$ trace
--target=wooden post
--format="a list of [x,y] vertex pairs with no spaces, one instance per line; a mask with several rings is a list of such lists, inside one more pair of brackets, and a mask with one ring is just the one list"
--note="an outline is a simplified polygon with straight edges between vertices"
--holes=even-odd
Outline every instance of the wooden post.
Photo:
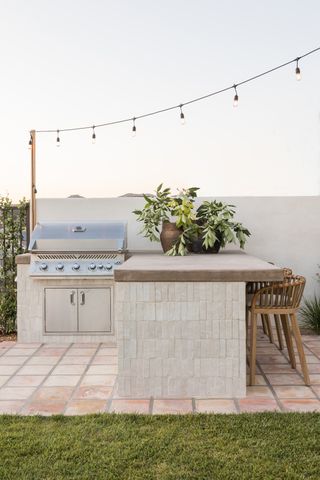
[[30,211],[30,225],[32,231],[36,224],[36,192],[37,194],[36,185],[36,131],[32,129],[30,133],[31,135],[32,144],[31,147],[31,188]]

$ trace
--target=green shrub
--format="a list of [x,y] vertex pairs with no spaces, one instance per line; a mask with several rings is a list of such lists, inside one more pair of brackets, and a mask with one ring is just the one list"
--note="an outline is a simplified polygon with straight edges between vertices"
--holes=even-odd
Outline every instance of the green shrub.
[[304,301],[304,304],[300,310],[300,313],[302,321],[302,326],[311,330],[320,335],[320,298],[315,295],[313,297]]

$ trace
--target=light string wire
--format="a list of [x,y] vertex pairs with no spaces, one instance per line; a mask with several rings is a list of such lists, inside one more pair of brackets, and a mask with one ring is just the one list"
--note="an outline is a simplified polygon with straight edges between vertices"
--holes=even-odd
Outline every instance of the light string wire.
[[[182,107],[195,103],[231,90],[237,91],[237,87],[241,86],[262,77],[272,73],[293,63],[296,63],[298,69],[298,62],[302,59],[319,51],[320,51],[320,47],[316,48],[277,66],[237,83],[232,84],[232,85],[185,102],[174,105],[161,109],[153,111],[137,116],[122,119],[99,124],[90,125],[70,128],[61,129],[57,130],[58,129],[35,130],[36,133],[55,133],[93,129],[94,130],[98,128],[129,122],[133,122],[134,128],[136,120],[137,120],[178,109],[182,112]],[[299,73],[300,75],[300,68]]]

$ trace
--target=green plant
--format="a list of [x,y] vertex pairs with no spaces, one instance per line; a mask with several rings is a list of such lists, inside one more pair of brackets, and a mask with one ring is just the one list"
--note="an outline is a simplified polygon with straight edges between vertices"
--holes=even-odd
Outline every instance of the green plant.
[[204,201],[198,209],[196,216],[198,228],[197,232],[202,241],[203,248],[206,249],[212,248],[217,241],[221,247],[225,247],[229,243],[234,243],[239,242],[241,248],[244,248],[246,237],[250,236],[250,231],[240,223],[234,221],[235,210],[235,206],[226,204],[215,200],[216,201]]
[[7,197],[0,197],[0,332],[5,333],[10,333],[16,330],[16,283],[15,279],[17,274],[15,260],[16,255],[24,252],[25,248],[23,244],[23,238],[26,228],[27,206],[25,199],[21,200],[18,205],[13,205],[12,201]]
[[304,303],[300,310],[300,313],[302,326],[311,330],[320,335],[320,299],[316,294],[312,298],[304,300]]
[[194,210],[194,201],[197,195],[198,187],[192,187],[184,189],[175,196],[172,195],[170,188],[164,188],[162,183],[157,188],[154,195],[143,195],[146,202],[142,210],[134,210],[134,214],[138,215],[138,221],[143,222],[142,234],[151,241],[160,241],[160,225],[164,222],[168,222],[174,220],[177,227],[182,230],[181,234],[172,249],[167,252],[168,255],[186,255],[190,241],[190,236],[193,231],[193,226],[196,218]]

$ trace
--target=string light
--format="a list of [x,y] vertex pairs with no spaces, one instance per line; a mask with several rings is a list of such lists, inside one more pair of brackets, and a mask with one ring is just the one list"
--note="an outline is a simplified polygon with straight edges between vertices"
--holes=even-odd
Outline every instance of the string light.
[[180,104],[180,120],[182,125],[186,125],[184,124],[186,123],[184,114],[182,110],[183,104]]
[[30,138],[28,144],[30,151],[32,148],[33,140],[31,132],[30,133]]
[[95,144],[96,143],[96,139],[95,126],[93,126],[92,129],[93,130],[92,137],[92,144]]
[[136,118],[135,117],[131,120],[133,121],[132,132],[132,137],[135,137],[136,135],[136,127],[135,122]]
[[56,145],[58,147],[60,147],[60,135],[59,137],[60,132],[61,131],[57,130]]
[[297,81],[300,81],[301,79],[301,73],[298,62],[299,62],[300,58],[301,57],[297,57],[296,62],[296,67],[295,72]]
[[233,103],[233,107],[237,107],[238,105],[239,98],[238,95],[237,90],[237,86],[235,85],[233,85],[233,87],[235,91],[235,93]]
[[[256,80],[262,77],[270,74],[291,64],[296,62],[296,67],[295,71],[297,80],[301,80],[301,73],[299,65],[299,61],[303,58],[320,51],[320,46],[316,48],[290,60],[242,81],[235,84],[207,94],[187,101],[182,104],[177,104],[161,109],[143,114],[133,118],[131,117],[125,118],[96,125],[94,127],[90,126],[84,126],[69,128],[58,130],[51,129],[41,130],[35,130],[36,133],[52,133],[57,132],[57,139],[56,144],[60,147],[60,139],[59,134],[61,131],[65,132],[83,130],[93,129],[92,140],[95,140],[95,128],[104,127],[124,123],[133,122],[132,131],[132,136],[136,136],[136,129],[135,120],[152,116],[153,116],[173,110],[180,109],[180,119],[183,124],[185,120],[185,117],[181,107],[204,100],[231,90],[235,91],[233,106],[238,107],[239,95],[238,97],[237,87]],[[29,148],[30,146],[30,140],[29,142]]]

